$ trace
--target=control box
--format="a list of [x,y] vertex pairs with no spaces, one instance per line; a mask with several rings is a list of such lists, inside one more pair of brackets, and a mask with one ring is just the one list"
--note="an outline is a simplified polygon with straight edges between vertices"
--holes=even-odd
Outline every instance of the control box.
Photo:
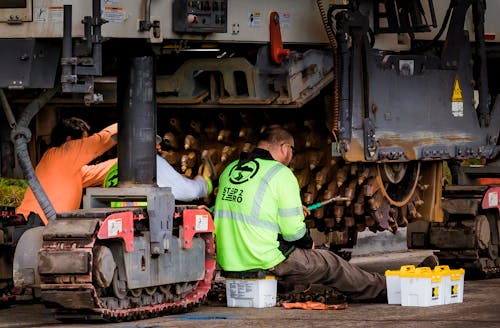
[[181,33],[187,32],[192,33],[227,33],[227,0],[174,0],[173,5],[173,26],[174,32]]

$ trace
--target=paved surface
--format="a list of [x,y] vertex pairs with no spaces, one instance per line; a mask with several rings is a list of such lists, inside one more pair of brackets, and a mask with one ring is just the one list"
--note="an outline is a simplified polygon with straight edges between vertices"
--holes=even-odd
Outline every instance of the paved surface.
[[[205,328],[222,327],[285,327],[289,328],[298,327],[386,327],[395,326],[408,328],[423,327],[455,328],[460,327],[500,327],[500,279],[477,281],[465,281],[464,303],[429,307],[406,307],[378,303],[350,303],[347,309],[334,311],[310,311],[297,309],[289,310],[278,307],[262,309],[240,308],[228,308],[224,306],[202,306],[192,313],[168,316],[146,320],[113,324],[105,324],[106,327],[143,328],[178,327],[201,327]],[[53,318],[50,311],[39,304],[30,304],[26,302],[16,304],[6,309],[0,309],[0,328],[13,327],[68,327],[75,328],[96,326],[95,323],[62,324]],[[406,264],[416,264],[429,253],[427,250],[397,254],[382,254],[365,258],[353,258],[352,262],[370,270],[383,272],[387,268],[393,268]]]
[[[351,303],[346,310],[330,311],[309,311],[297,309],[287,310],[278,307],[262,309],[234,308],[228,308],[224,306],[202,306],[194,312],[139,321],[104,325],[108,327],[141,327],[145,328],[170,327],[201,327],[205,328],[218,327],[289,327],[392,327],[438,327],[442,328],[473,327],[500,327],[500,279],[478,281],[465,281],[464,303],[427,307],[404,307],[396,305],[365,303]],[[52,318],[50,312],[41,305],[37,304],[17,304],[8,309],[0,309],[0,328],[9,327],[68,327],[75,328],[96,326],[91,323],[62,324]]]

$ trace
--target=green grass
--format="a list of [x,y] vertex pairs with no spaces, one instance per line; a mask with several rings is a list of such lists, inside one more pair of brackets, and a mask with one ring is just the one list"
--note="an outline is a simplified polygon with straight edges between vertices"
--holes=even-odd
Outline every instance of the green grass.
[[4,178],[0,177],[0,206],[9,206],[17,208],[20,204],[23,198],[28,185],[26,181],[22,179],[18,179]]

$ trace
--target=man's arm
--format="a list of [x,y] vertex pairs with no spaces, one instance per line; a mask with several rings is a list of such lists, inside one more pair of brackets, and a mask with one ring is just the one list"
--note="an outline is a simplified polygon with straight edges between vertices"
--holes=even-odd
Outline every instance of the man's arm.
[[93,165],[84,165],[81,170],[82,174],[82,182],[83,188],[94,186],[102,186],[107,173],[110,169],[117,161],[116,157],[115,159],[111,159],[104,162]]
[[70,147],[74,153],[75,165],[85,165],[108,150],[117,143],[112,139],[112,135],[117,134],[117,124],[115,123],[88,137],[70,141],[64,144],[63,147]]
[[278,186],[286,186],[286,188],[280,188],[277,190],[279,210],[278,213],[278,223],[280,227],[281,240],[280,241],[280,249],[283,247],[287,248],[293,246],[298,248],[309,249],[313,247],[313,240],[309,235],[304,220],[304,214],[303,207],[300,196],[300,189],[296,178],[290,170],[287,168],[281,171],[276,178],[279,180]]

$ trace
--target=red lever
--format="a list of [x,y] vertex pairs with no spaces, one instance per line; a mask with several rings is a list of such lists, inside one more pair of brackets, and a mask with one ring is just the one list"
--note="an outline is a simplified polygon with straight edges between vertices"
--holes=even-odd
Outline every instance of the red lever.
[[270,17],[270,23],[269,27],[270,35],[270,52],[271,58],[273,63],[277,64],[281,64],[283,58],[290,55],[290,49],[284,49],[282,41],[281,34],[279,18],[279,14],[276,12],[271,12]]

